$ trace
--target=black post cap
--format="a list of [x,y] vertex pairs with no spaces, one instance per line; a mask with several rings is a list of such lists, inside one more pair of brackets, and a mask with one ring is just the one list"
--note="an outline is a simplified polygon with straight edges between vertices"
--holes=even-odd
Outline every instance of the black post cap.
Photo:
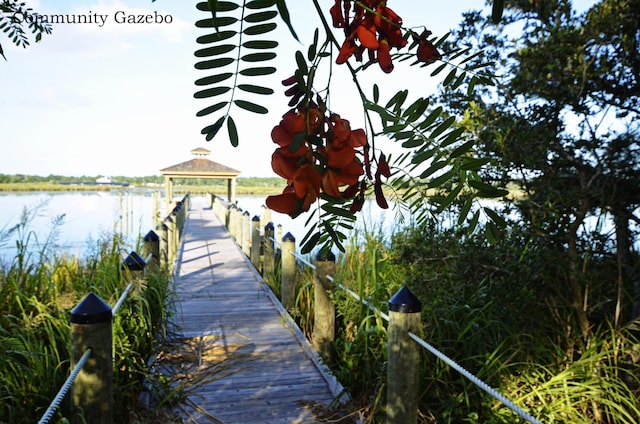
[[144,259],[138,254],[134,251],[132,251],[123,262],[121,269],[124,269],[125,267],[131,271],[141,271],[145,269],[146,263]]
[[336,258],[334,253],[331,250],[325,251],[322,248],[316,255],[316,260],[319,261],[326,261],[335,262]]
[[112,308],[107,304],[98,296],[93,293],[89,293],[81,302],[72,309],[70,319],[70,323],[83,324],[94,324],[110,322],[112,318]]
[[285,242],[295,242],[295,237],[289,232],[288,232],[283,236],[282,241]]
[[269,222],[265,227],[265,231],[272,231],[274,230],[274,226],[273,222]]
[[260,217],[257,215],[255,215],[252,219],[253,222],[257,222],[255,221],[259,222],[260,221]]
[[143,241],[146,242],[155,242],[159,241],[159,236],[152,230],[151,230],[143,237]]
[[404,285],[389,301],[389,311],[405,313],[410,313],[421,312],[422,308],[422,305],[419,299]]

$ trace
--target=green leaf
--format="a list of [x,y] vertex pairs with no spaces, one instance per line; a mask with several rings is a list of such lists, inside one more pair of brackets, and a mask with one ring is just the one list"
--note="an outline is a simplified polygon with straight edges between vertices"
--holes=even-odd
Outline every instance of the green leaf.
[[228,101],[224,101],[208,107],[203,109],[196,113],[196,116],[201,117],[215,112],[223,108],[229,104],[229,102]]
[[272,23],[264,23],[266,24],[261,24],[248,27],[243,30],[244,35],[258,35],[267,33],[276,29],[277,25],[278,24]]
[[321,232],[316,232],[318,233],[314,233],[302,246],[301,249],[301,253],[303,254],[307,254],[311,252],[317,245],[319,240],[320,240]]
[[234,17],[217,17],[214,19],[209,18],[200,20],[196,22],[195,26],[199,28],[216,28],[228,26],[232,25],[238,22],[238,19]]
[[194,98],[199,98],[197,99],[213,97],[224,94],[231,90],[231,87],[216,87],[208,89],[199,91],[194,94]]
[[476,210],[469,223],[468,232],[470,234],[474,232],[477,226],[479,219],[480,214],[480,210]]
[[261,76],[268,75],[272,74],[276,72],[276,68],[274,67],[258,67],[256,68],[249,68],[241,70],[239,73],[244,76]]
[[443,168],[449,164],[449,160],[441,160],[436,162],[431,165],[431,166],[421,173],[420,177],[422,178],[426,178],[430,176],[434,173]]
[[430,113],[425,119],[425,120],[420,123],[419,127],[420,129],[424,129],[434,123],[436,119],[440,116],[443,111],[443,110],[442,106],[439,106],[431,112]]
[[456,76],[456,68],[453,68],[447,75],[444,80],[443,82],[443,86],[448,86]]
[[247,84],[238,84],[237,88],[246,92],[248,92],[263,95],[270,95],[274,93],[274,90],[270,88],[253,85]]
[[243,109],[254,113],[261,114],[266,114],[268,113],[268,109],[264,107],[251,102],[246,101],[242,100],[234,100],[234,104],[239,107]]
[[242,47],[249,49],[275,49],[279,44],[279,43],[275,41],[265,40],[250,40],[252,41],[247,41],[242,44]]
[[505,228],[507,224],[504,218],[492,209],[488,207],[483,207],[483,210],[495,224],[497,226],[500,228]]
[[201,134],[206,134],[206,140],[209,141],[213,139],[223,125],[225,118],[225,116],[223,116],[217,120],[214,124],[206,127],[201,130]]
[[221,31],[206,35],[198,37],[195,41],[199,44],[206,44],[215,43],[229,39],[234,37],[239,33],[236,31],[229,30],[225,31]]
[[285,23],[289,29],[292,35],[296,41],[300,41],[291,23],[290,16],[289,12],[286,6],[286,0],[277,0],[276,3],[279,14],[281,18]]
[[309,45],[309,47],[307,51],[307,59],[311,62],[313,62],[316,56],[317,50],[317,46],[319,34],[317,27],[314,32],[313,42]]
[[374,83],[373,88],[373,102],[376,103],[379,101],[379,89],[378,85]]
[[441,142],[440,145],[441,149],[442,148],[446,147],[455,142],[459,140],[460,136],[465,132],[465,128],[463,127],[458,127],[447,134]]
[[236,3],[225,1],[210,0],[209,2],[201,2],[196,4],[196,8],[201,11],[214,12],[226,12],[235,10],[240,7]]
[[408,90],[401,90],[396,93],[387,103],[385,107],[389,109],[390,108],[394,105],[398,108],[400,108],[406,99],[408,95]]
[[295,54],[295,57],[298,68],[304,75],[308,74],[308,69],[307,64],[303,55],[301,51],[297,50]]
[[440,65],[433,71],[432,72],[430,76],[435,76],[441,72],[447,65],[447,63],[444,63]]
[[236,45],[227,44],[223,45],[217,45],[213,47],[210,47],[198,50],[193,54],[197,57],[207,57],[225,54],[232,51],[238,47],[234,46]]
[[206,77],[196,80],[195,83],[196,85],[201,86],[215,84],[226,80],[232,77],[234,74],[230,72],[226,73],[224,73]]
[[237,128],[233,119],[230,115],[227,120],[227,128],[230,141],[233,147],[237,147],[239,143],[238,134]]
[[234,58],[219,58],[214,60],[203,61],[196,63],[195,68],[201,70],[217,68],[226,66],[234,62]]
[[275,58],[276,54],[272,52],[262,52],[260,53],[254,53],[245,55],[241,57],[241,60],[247,62],[259,62],[271,60]]
[[274,0],[252,0],[254,1],[250,1],[246,4],[246,8],[255,10],[258,9],[264,9],[272,6],[276,3],[275,2]]
[[494,0],[493,2],[491,19],[494,24],[498,24],[501,21],[503,13],[504,7],[504,0]]
[[489,158],[470,158],[472,157],[467,158],[463,158],[459,169],[464,170],[469,170],[476,171],[481,169],[481,168],[492,160]]
[[469,213],[473,203],[473,197],[468,197],[462,207],[459,214],[457,222],[458,225],[462,225]]
[[475,144],[475,140],[470,140],[453,150],[450,155],[450,159],[456,158],[470,151],[474,145]]
[[214,88],[209,88],[205,90],[201,90],[196,92],[193,96],[197,99],[206,99],[206,98],[218,96],[222,94],[226,93],[231,90],[231,87],[212,87]]
[[457,198],[461,191],[464,185],[460,184],[450,191],[447,195],[440,203],[438,208],[438,212],[442,212],[443,211]]
[[451,116],[441,123],[431,132],[430,137],[434,139],[436,138],[445,131],[452,126],[452,125],[455,121],[455,116]]
[[273,10],[261,12],[256,13],[247,15],[243,18],[245,22],[253,23],[264,22],[269,20],[277,16],[277,11]]
[[474,180],[469,180],[468,183],[469,185],[478,191],[478,196],[488,198],[493,198],[502,197],[508,195],[508,190],[496,188],[489,184],[480,181]]

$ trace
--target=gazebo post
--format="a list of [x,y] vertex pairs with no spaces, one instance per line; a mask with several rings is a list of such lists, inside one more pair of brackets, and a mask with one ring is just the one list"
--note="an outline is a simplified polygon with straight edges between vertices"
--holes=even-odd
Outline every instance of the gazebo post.
[[167,207],[169,207],[172,201],[173,197],[173,180],[170,176],[165,176],[165,195],[166,199]]
[[236,192],[236,179],[237,178],[233,177],[227,180],[228,184],[227,185],[227,199],[230,203],[234,203],[235,202]]

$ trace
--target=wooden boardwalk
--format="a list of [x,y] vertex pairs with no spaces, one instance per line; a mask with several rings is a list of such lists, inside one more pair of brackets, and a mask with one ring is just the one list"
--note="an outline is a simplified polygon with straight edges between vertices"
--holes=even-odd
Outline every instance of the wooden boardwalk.
[[177,261],[175,274],[176,306],[176,322],[185,341],[198,346],[201,367],[212,370],[211,375],[198,383],[196,390],[189,390],[188,422],[215,422],[209,415],[226,424],[243,423],[315,423],[308,401],[329,405],[341,391],[341,387],[326,370],[318,356],[292,321],[211,209],[195,203],[201,200],[196,198],[189,212]]

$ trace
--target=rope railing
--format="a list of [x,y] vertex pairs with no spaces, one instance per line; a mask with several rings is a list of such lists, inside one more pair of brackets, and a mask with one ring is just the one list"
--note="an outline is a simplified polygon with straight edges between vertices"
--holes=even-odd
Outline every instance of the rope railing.
[[[108,356],[107,364],[108,371],[102,370],[105,375],[97,377],[91,380],[100,380],[113,379],[111,333],[112,335],[112,321],[121,308],[135,284],[135,278],[132,278],[114,306],[110,307],[94,294],[90,293],[71,311],[72,333],[72,366],[75,358],[78,358],[70,374],[37,424],[48,424],[73,385],[78,375],[82,370],[91,354]],[[175,255],[174,247],[178,241],[186,219],[186,213],[188,209],[189,195],[187,194],[176,206],[165,220],[173,225],[160,225],[156,227],[165,230],[164,238],[159,237],[152,231],[144,237],[146,254],[146,259],[141,258],[136,252],[132,252],[123,262],[122,269],[127,268],[131,278],[136,273],[142,273],[146,265],[154,261],[168,267],[170,261]],[[78,352],[78,347],[73,344],[74,323],[79,326],[90,327],[96,324],[103,324],[108,323],[107,329],[108,333],[96,335],[100,331],[105,331],[104,325],[98,325],[99,329],[93,336],[96,343],[103,343],[106,338],[109,342],[100,346],[81,348],[82,356]],[[103,420],[105,411],[89,411],[83,408],[87,421],[93,423],[112,422],[111,418]],[[111,415],[113,411],[112,393],[107,393],[104,398],[111,398]],[[91,332],[89,328],[78,330],[82,333]],[[166,236],[167,227],[171,233],[171,237]],[[86,390],[90,392],[96,388],[92,387]],[[91,415],[98,418],[92,420]]]
[[51,403],[37,424],[48,424],[51,419],[70,389],[80,371],[84,366],[91,353],[91,349],[89,347],[85,352],[80,359],[68,377]]

